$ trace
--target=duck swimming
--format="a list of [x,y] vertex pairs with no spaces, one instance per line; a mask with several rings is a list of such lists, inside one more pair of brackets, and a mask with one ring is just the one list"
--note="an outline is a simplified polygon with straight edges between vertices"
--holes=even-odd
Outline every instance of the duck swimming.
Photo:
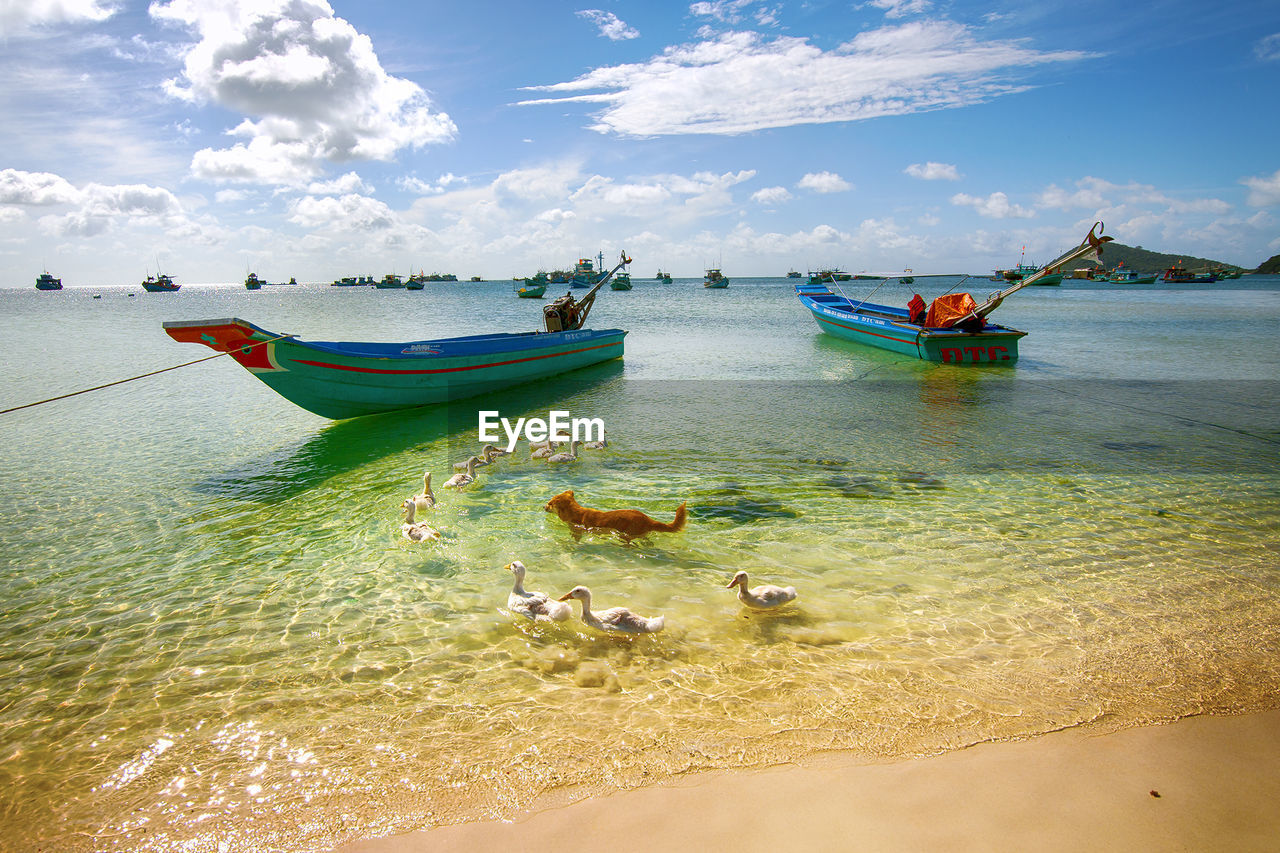
[[586,442],[583,446],[586,449],[606,449],[608,446],[607,437],[603,435],[599,441]]
[[661,631],[665,624],[665,616],[647,618],[636,614],[624,607],[617,607],[597,612],[591,610],[591,591],[583,586],[577,586],[558,600],[578,599],[582,605],[582,621],[589,626],[606,632],[635,634],[644,633],[655,633]]
[[423,493],[412,496],[409,500],[413,502],[417,511],[424,512],[434,507],[436,502],[435,496],[431,487],[431,471],[424,472],[424,488]]
[[547,462],[553,464],[558,464],[569,463],[577,460],[578,456],[578,448],[581,446],[582,442],[578,440],[574,440],[569,451],[555,454],[547,457]]
[[[505,451],[499,449],[495,446],[491,444],[486,444],[479,454],[474,457],[476,467],[481,467],[490,464],[496,456],[504,455]],[[453,465],[454,470],[461,471],[466,469],[470,459]]]
[[531,452],[531,458],[547,458],[556,453],[559,442],[546,441],[533,446]]
[[437,541],[441,539],[440,532],[425,522],[415,522],[415,502],[410,498],[402,503],[402,508],[405,512],[405,519],[402,525],[402,535],[407,539],[414,542]]
[[744,571],[738,571],[726,588],[738,587],[737,598],[748,608],[759,610],[771,609],[790,602],[796,599],[797,593],[794,587],[783,587],[767,584],[748,589],[748,574]]
[[569,604],[557,600],[553,600],[545,593],[525,590],[523,585],[527,569],[522,562],[515,560],[503,567],[514,574],[514,585],[508,597],[507,606],[510,611],[534,621],[566,621],[571,614],[571,608]]
[[444,487],[449,488],[461,488],[474,482],[475,478],[475,468],[479,460],[477,456],[472,456],[467,460],[466,467],[466,471],[454,475],[444,483]]

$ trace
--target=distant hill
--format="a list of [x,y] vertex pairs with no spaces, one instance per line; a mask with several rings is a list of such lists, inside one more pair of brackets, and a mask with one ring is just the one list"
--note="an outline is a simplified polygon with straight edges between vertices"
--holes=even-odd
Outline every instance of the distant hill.
[[1280,255],[1274,255],[1258,267],[1256,272],[1260,274],[1275,274],[1280,273]]
[[[1101,258],[1103,265],[1108,269],[1112,269],[1122,262],[1125,268],[1145,273],[1160,273],[1177,263],[1191,271],[1222,269],[1235,270],[1243,269],[1230,263],[1183,254],[1166,254],[1149,251],[1139,247],[1132,247],[1112,241],[1104,246]],[[1096,266],[1084,261],[1076,261],[1066,266],[1067,270]]]

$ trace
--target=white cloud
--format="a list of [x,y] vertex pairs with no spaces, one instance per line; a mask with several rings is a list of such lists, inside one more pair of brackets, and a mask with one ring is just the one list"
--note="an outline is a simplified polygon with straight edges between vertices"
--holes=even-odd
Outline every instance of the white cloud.
[[1251,189],[1246,202],[1251,206],[1258,207],[1266,207],[1280,205],[1280,170],[1269,176],[1259,176],[1242,178],[1240,182]]
[[306,192],[312,195],[332,195],[365,194],[372,193],[371,189],[356,172],[349,172],[335,179],[325,182],[314,182],[308,185]]
[[253,193],[244,190],[230,189],[225,190],[221,190],[215,193],[215,202],[222,204],[228,204],[243,201],[251,197]]
[[1033,218],[1036,212],[1011,203],[1004,192],[994,192],[985,198],[975,197],[962,193],[954,195],[951,200],[952,205],[973,207],[979,215],[989,218],[999,219],[1012,218]]
[[449,115],[435,111],[424,91],[411,81],[391,76],[383,69],[368,37],[359,33],[322,0],[156,0],[149,11],[159,21],[185,25],[200,38],[186,53],[182,77],[165,84],[169,95],[197,103],[211,102],[249,116],[228,133],[248,140],[223,149],[204,148],[193,157],[192,173],[205,180],[301,185],[318,175],[325,163],[359,160],[390,160],[399,149],[449,141],[457,130]]
[[761,189],[752,194],[751,199],[763,205],[773,205],[788,201],[793,197],[789,190],[781,186],[774,186]]
[[[1085,58],[1088,54],[1077,51],[1039,52],[1019,42],[976,38],[967,26],[943,21],[925,21],[867,31],[831,51],[824,51],[801,38],[781,37],[768,42],[754,32],[730,32],[712,40],[669,48],[646,62],[598,68],[572,81],[526,89],[556,93],[553,97],[521,101],[523,105],[578,102],[602,106],[592,130],[638,136],[702,133],[732,134],[772,127],[848,121],[964,106],[1029,88],[1016,74],[1036,66]],[[713,7],[728,15],[722,4],[696,4],[691,8]]]
[[851,190],[853,186],[837,174],[827,171],[817,173],[809,173],[804,175],[797,184],[798,188],[811,190],[818,193],[833,193]]
[[960,176],[955,165],[930,161],[924,164],[911,164],[904,171],[907,175],[924,180],[959,180]]
[[690,5],[689,10],[690,14],[699,17],[709,17],[724,23],[736,24],[742,20],[744,10],[757,0],[713,0],[709,2],[696,2]]
[[0,5],[0,39],[23,35],[33,29],[64,24],[72,24],[103,21],[116,13],[119,8],[105,0],[1,0]]
[[577,15],[597,25],[600,35],[615,41],[639,38],[640,32],[629,26],[612,13],[594,9],[578,11]]
[[42,172],[28,172],[11,169],[0,170],[0,203],[5,204],[36,205],[48,205],[73,203],[80,199],[81,193],[67,181],[58,175]]
[[884,10],[886,18],[902,18],[909,14],[916,14],[925,11],[930,5],[928,0],[868,0],[867,5]]
[[1274,61],[1280,59],[1280,33],[1274,33],[1261,39],[1255,44],[1254,51],[1256,56],[1263,61]]
[[289,221],[306,228],[322,230],[326,229],[368,231],[385,230],[396,224],[396,215],[385,203],[366,196],[349,194],[339,197],[320,197],[306,196],[291,203]]
[[1152,186],[1132,182],[1120,185],[1090,175],[1076,182],[1074,191],[1063,189],[1052,183],[1045,189],[1037,200],[1037,207],[1055,210],[1086,209],[1099,212],[1125,205],[1134,206],[1159,207],[1170,213],[1180,214],[1193,213],[1224,214],[1230,211],[1230,205],[1224,201],[1212,198],[1186,199],[1174,198]]

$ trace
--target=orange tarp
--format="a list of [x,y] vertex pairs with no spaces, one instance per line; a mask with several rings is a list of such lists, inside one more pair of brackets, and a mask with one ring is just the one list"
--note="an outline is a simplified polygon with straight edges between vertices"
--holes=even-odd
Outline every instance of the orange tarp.
[[944,294],[936,298],[929,307],[924,326],[932,328],[949,328],[962,318],[974,311],[978,306],[969,293]]

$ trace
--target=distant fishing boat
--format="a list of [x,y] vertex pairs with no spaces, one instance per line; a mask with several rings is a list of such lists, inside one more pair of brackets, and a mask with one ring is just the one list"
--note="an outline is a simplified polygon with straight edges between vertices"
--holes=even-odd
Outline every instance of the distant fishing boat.
[[836,337],[940,363],[997,365],[1014,363],[1018,357],[1018,342],[1026,332],[988,322],[987,316],[1008,297],[1023,287],[1034,284],[1037,276],[1050,275],[1070,261],[1100,252],[1103,245],[1113,238],[1093,234],[1102,227],[1097,223],[1082,244],[1041,270],[990,296],[981,306],[967,293],[944,294],[928,305],[917,293],[905,309],[862,301],[855,303],[841,293],[835,293],[822,281],[795,285],[796,294],[823,331]]
[[624,329],[591,330],[582,328],[598,292],[608,278],[628,261],[624,254],[621,262],[578,301],[567,295],[543,306],[545,331],[508,334],[491,334],[401,343],[337,342],[310,342],[272,332],[238,318],[163,322],[164,331],[176,341],[202,344],[229,355],[276,392],[297,405],[325,418],[340,419],[447,402],[494,391],[624,356]]
[[615,274],[610,284],[612,290],[619,291],[630,291],[632,288],[632,282],[630,274],[625,272],[620,272]]
[[[602,277],[602,273],[597,270],[591,258],[579,258],[570,281],[570,286],[574,288],[586,288],[595,284]],[[603,256],[600,252],[597,258],[603,266]]]
[[722,275],[721,269],[706,269],[704,276],[704,288],[719,289],[727,288],[729,284],[730,279]]
[[802,274],[798,271],[794,269],[790,269],[785,276],[788,278],[801,278]]
[[548,274],[540,270],[535,276],[518,280],[514,287],[517,296],[521,298],[542,298],[548,286]]
[[49,291],[63,290],[63,286],[60,278],[54,278],[49,272],[45,271],[36,278],[35,284],[36,290]]
[[142,283],[142,286],[146,292],[174,292],[179,290],[180,286],[173,281],[172,277],[166,274],[158,274],[154,277],[149,275]]
[[343,277],[332,282],[330,286],[339,287],[351,287],[370,286],[372,281],[366,281],[364,277],[358,277]]
[[250,272],[245,279],[244,285],[247,290],[256,290],[261,289],[263,282],[257,277],[256,273]]
[[1208,272],[1194,273],[1186,270],[1179,261],[1169,268],[1163,273],[1162,280],[1168,283],[1212,283],[1217,281],[1217,275]]
[[392,273],[385,274],[383,279],[377,282],[375,286],[378,289],[404,289],[405,285],[401,277]]
[[672,276],[659,268],[655,276],[655,280],[661,281],[665,283],[672,283]]
[[1147,284],[1154,283],[1157,277],[1156,274],[1141,274],[1134,270],[1123,268],[1123,263],[1121,263],[1106,276],[1104,280],[1114,283],[1139,284]]

